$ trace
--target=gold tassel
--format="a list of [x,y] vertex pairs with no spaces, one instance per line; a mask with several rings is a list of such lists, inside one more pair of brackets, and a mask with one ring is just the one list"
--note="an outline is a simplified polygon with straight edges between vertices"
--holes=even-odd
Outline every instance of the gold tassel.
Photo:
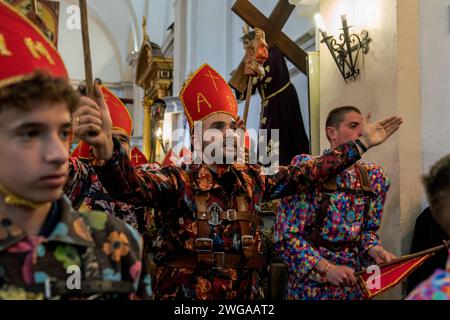
[[5,196],[4,200],[7,205],[18,206],[26,207],[28,208],[35,209],[39,207],[37,203],[24,199],[14,194],[3,186],[4,185],[0,184],[0,193],[1,193]]

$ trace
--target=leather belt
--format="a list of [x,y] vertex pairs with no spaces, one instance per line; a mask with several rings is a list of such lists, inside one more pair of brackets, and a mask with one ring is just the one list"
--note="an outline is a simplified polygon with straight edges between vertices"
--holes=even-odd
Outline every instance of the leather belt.
[[243,269],[262,269],[265,264],[265,257],[259,255],[249,258],[245,258],[240,254],[229,254],[222,252],[197,252],[197,255],[182,256],[166,261],[164,265],[175,268],[200,269],[207,269],[220,270],[224,268]]
[[252,214],[247,211],[237,211],[231,208],[230,210],[218,212],[219,213],[211,212],[197,212],[196,214],[197,220],[204,221],[208,220],[211,224],[215,225],[220,224],[222,220],[229,221],[250,221],[251,223],[259,225],[262,224],[262,219],[256,215]]

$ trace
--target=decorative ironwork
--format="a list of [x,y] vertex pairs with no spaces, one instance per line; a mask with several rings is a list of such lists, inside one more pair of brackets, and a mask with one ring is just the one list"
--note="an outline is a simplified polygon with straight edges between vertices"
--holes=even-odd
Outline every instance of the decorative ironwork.
[[361,34],[350,34],[349,30],[352,26],[347,25],[346,15],[341,16],[342,22],[342,32],[339,36],[339,42],[332,36],[327,34],[325,30],[319,29],[322,35],[322,39],[321,43],[325,43],[331,54],[345,82],[349,79],[356,80],[356,76],[360,74],[360,70],[357,66],[358,61],[361,52],[366,55],[369,51],[369,44],[371,40],[367,31],[366,30],[362,30]]

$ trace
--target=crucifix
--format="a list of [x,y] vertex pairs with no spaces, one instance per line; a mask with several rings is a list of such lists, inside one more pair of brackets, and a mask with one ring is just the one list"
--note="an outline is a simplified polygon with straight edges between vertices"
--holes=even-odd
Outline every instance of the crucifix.
[[[306,133],[297,93],[290,79],[289,71],[285,61],[285,57],[304,74],[308,76],[308,56],[298,45],[285,34],[282,30],[294,9],[294,5],[289,4],[288,0],[279,0],[269,17],[264,16],[249,0],[237,0],[231,9],[248,25],[254,28],[253,35],[247,31],[242,38],[245,47],[248,40],[256,37],[258,30],[264,30],[265,40],[269,46],[269,56],[264,65],[264,75],[257,77],[256,83],[251,83],[245,73],[245,58],[228,83],[240,94],[240,99],[244,99],[243,93],[246,92],[246,102],[244,112],[244,120],[248,110],[249,98],[252,94],[252,86],[257,85],[262,100],[259,129],[268,130],[269,148],[272,142],[276,145],[278,141],[280,165],[289,164],[294,156],[305,153],[310,153],[308,136]],[[274,129],[279,130],[278,140],[273,141],[270,133]]]
[[268,18],[263,14],[248,0],[237,0],[231,10],[236,14],[250,26],[254,28],[257,27],[264,31],[267,43],[277,46],[290,62],[291,61],[302,73],[307,74],[307,54],[293,41],[282,31],[282,29],[296,6],[289,4],[288,0],[279,0],[271,14]]

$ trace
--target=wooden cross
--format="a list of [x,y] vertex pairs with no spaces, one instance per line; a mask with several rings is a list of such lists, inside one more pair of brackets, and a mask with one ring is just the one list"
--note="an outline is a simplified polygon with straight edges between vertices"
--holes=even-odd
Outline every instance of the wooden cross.
[[267,42],[274,45],[280,49],[289,61],[290,61],[302,72],[307,75],[307,54],[293,41],[282,31],[282,29],[295,7],[294,5],[289,4],[288,0],[279,0],[269,18],[265,16],[248,0],[237,0],[231,10],[238,15],[242,19],[250,26],[254,28],[258,27],[264,30]]

